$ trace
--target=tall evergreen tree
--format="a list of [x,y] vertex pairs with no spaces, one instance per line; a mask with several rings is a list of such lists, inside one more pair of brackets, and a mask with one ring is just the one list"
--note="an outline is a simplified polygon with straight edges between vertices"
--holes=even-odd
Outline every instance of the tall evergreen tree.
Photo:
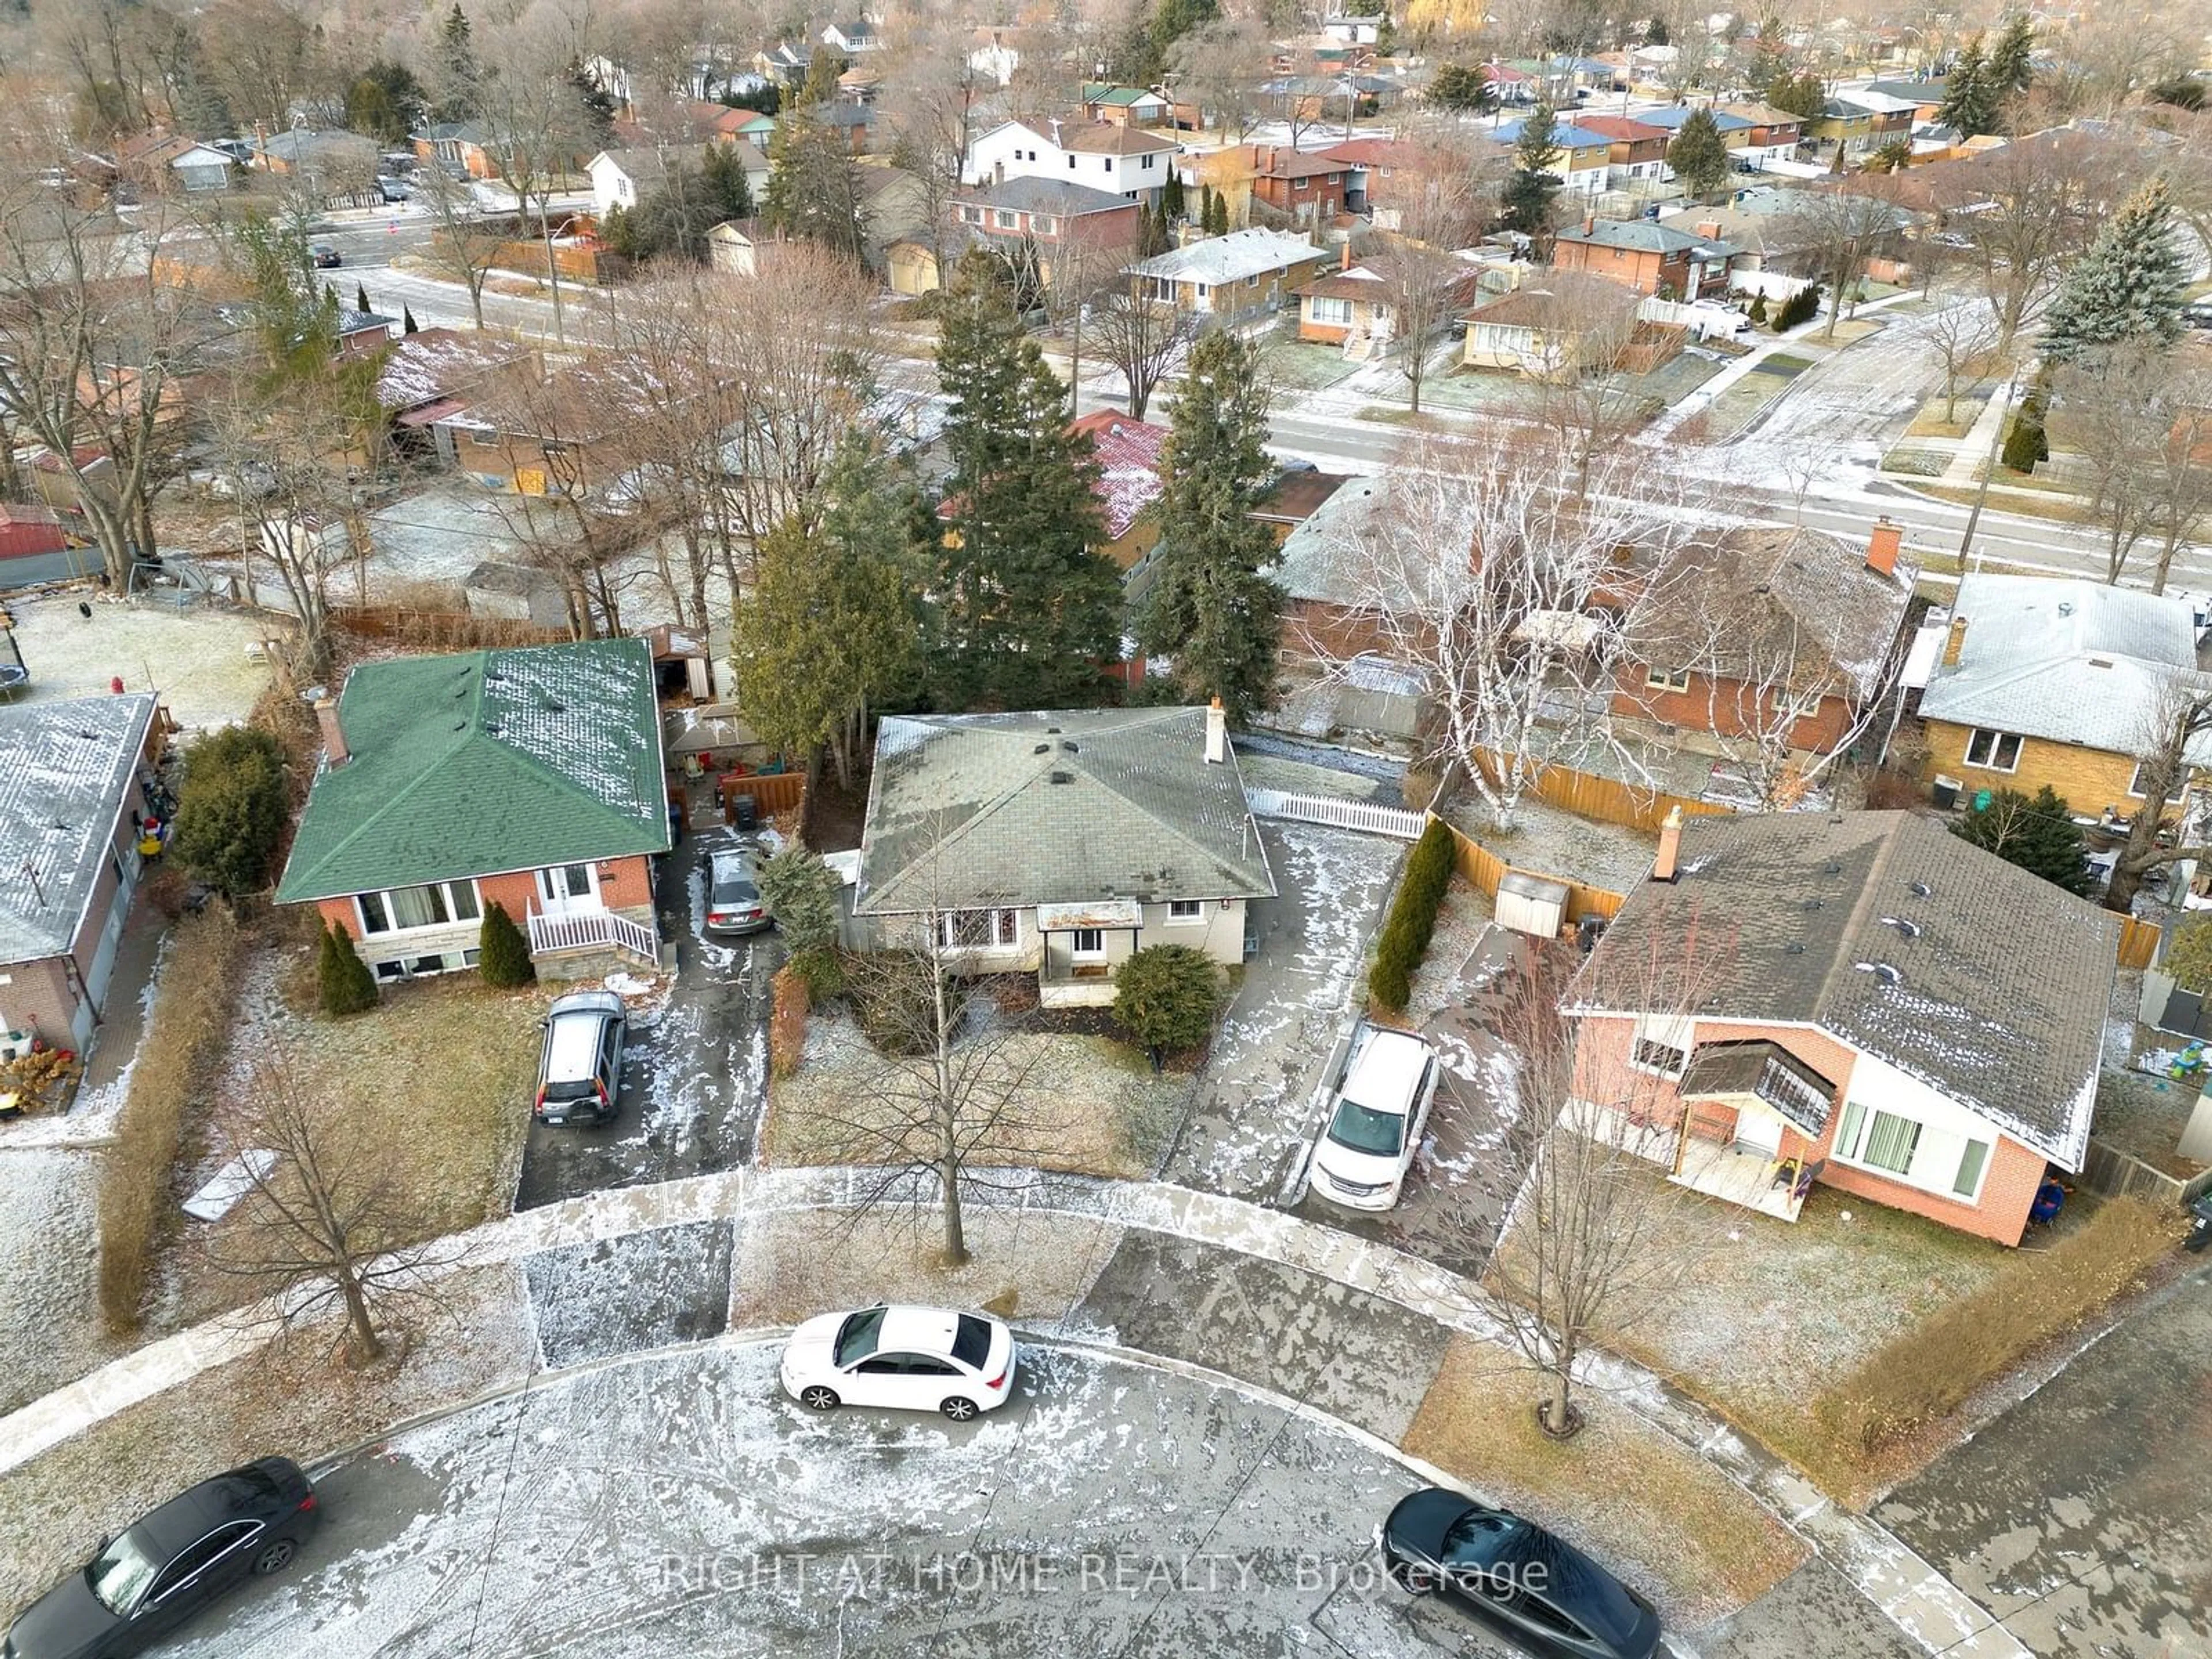
[[1987,77],[1993,91],[2000,100],[2029,91],[2033,81],[2033,53],[2035,46],[2033,20],[2025,12],[2014,12],[2007,18],[2004,27],[1987,56]]
[[1437,68],[1422,94],[1423,101],[1432,108],[1456,113],[1485,112],[1493,106],[1495,99],[1490,81],[1480,68],[1448,62]]
[[1776,108],[1809,120],[1818,116],[1827,102],[1827,85],[1817,71],[1808,70],[1792,75],[1785,66],[1780,66],[1765,87],[1765,101]]
[[2046,313],[2043,355],[2047,362],[2064,363],[2124,342],[2149,340],[2170,346],[2182,334],[2185,270],[2174,233],[2173,211],[2168,187],[2163,177],[2152,179],[2114,215],[2086,252],[2066,271]]
[[842,136],[817,118],[812,106],[801,103],[781,118],[769,143],[770,172],[760,212],[770,228],[787,235],[813,239],[857,260],[866,247],[867,210],[857,163]]
[[439,120],[459,121],[472,118],[481,112],[481,70],[473,49],[471,25],[459,0],[455,0],[441,27],[439,48],[439,62],[444,82],[435,112]]
[[1992,79],[1990,66],[1984,58],[1982,36],[1976,34],[1960,49],[1950,70],[1937,120],[1957,131],[1961,137],[1973,137],[1993,131],[1996,125],[2000,90]]
[[1667,149],[1667,159],[1686,194],[1694,198],[1715,192],[1725,183],[1732,165],[1723,137],[1710,109],[1699,106],[1686,118]]
[[1522,120],[1515,145],[1514,170],[1509,177],[1501,198],[1502,218],[1508,228],[1532,237],[1540,237],[1549,230],[1551,209],[1561,182],[1551,170],[1559,157],[1554,110],[1548,100],[1540,100]]
[[1186,216],[1185,191],[1178,171],[1170,164],[1167,179],[1161,191],[1160,204],[1163,213],[1171,223],[1182,221]]
[[1272,703],[1284,592],[1266,573],[1278,560],[1276,543],[1264,525],[1251,516],[1278,471],[1264,447],[1268,435],[1268,402],[1257,344],[1224,329],[1207,335],[1193,348],[1161,466],[1168,484],[1157,507],[1160,538],[1137,636],[1149,651],[1173,656],[1175,681],[1187,701],[1200,702],[1219,695],[1232,721],[1241,723]]
[[962,261],[942,319],[938,359],[940,383],[954,393],[945,434],[952,468],[945,479],[944,566],[934,585],[942,617],[933,685],[941,706],[1025,708],[1095,703],[1105,691],[1104,665],[1120,657],[1121,586],[1119,570],[1094,550],[1105,538],[1093,488],[1097,474],[1090,440],[1070,433],[1064,416],[1066,388],[1047,366],[1036,343],[1025,336],[994,259],[972,253]]

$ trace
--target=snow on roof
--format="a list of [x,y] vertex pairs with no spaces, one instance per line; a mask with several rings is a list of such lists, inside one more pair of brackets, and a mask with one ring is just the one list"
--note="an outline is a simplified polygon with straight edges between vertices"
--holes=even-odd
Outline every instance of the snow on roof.
[[378,375],[376,389],[379,401],[386,409],[408,409],[450,396],[500,368],[528,358],[529,348],[487,335],[437,326],[401,337],[386,356]]
[[0,707],[0,964],[29,962],[67,953],[80,931],[108,860],[108,851],[154,713],[155,699],[149,693]]
[[1302,234],[1254,228],[1201,240],[1125,267],[1129,274],[1177,282],[1194,282],[1220,285],[1322,258],[1326,253]]
[[1101,410],[1071,423],[1071,432],[1086,433],[1093,439],[1099,472],[1094,492],[1104,510],[1109,539],[1119,539],[1164,489],[1160,464],[1164,447],[1170,434],[1167,428],[1110,410]]
[[1410,1033],[1380,1028],[1370,1028],[1351,1066],[1341,1094],[1372,1110],[1409,1115],[1417,1088],[1431,1053],[1425,1040]]

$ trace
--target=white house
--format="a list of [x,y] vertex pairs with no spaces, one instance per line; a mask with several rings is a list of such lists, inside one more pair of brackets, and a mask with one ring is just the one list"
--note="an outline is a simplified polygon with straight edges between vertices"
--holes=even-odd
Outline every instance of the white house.
[[1188,945],[1226,967],[1243,961],[1248,902],[1278,890],[1217,706],[890,717],[881,721],[848,928],[855,945],[869,948],[926,940],[931,930],[959,968],[975,974],[1035,973],[1045,1007],[1109,1006],[1117,965],[1146,945]]
[[643,147],[600,151],[587,165],[592,189],[594,215],[602,218],[615,209],[632,210],[665,179],[667,152],[654,148]]
[[821,42],[850,57],[872,52],[881,49],[884,40],[872,22],[864,16],[826,25],[817,37]]
[[1148,204],[1156,200],[1181,146],[1176,138],[1157,131],[1103,122],[1079,123],[1052,119],[1034,122],[1009,121],[974,139],[969,149],[966,183],[994,185],[1020,178],[1047,178],[1105,191]]

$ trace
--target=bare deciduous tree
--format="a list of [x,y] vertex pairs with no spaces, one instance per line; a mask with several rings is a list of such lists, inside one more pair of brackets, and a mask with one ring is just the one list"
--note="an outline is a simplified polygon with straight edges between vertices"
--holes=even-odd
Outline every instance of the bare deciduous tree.
[[1418,670],[1425,677],[1429,758],[1443,771],[1446,789],[1464,778],[1501,830],[1512,829],[1518,804],[1554,754],[1595,747],[1626,755],[1610,722],[1611,641],[1619,623],[1600,601],[1613,590],[1623,550],[1637,549],[1657,572],[1675,568],[1675,554],[1698,532],[1680,483],[1631,445],[1619,445],[1592,459],[1586,490],[1577,491],[1572,464],[1544,434],[1501,421],[1458,443],[1428,442],[1407,454],[1380,509],[1340,531],[1330,551],[1349,626],[1328,630],[1291,625],[1336,672],[1351,672],[1359,655],[1376,653]]
[[439,273],[461,283],[468,292],[475,327],[484,328],[483,297],[486,280],[510,234],[511,227],[504,218],[487,218],[468,182],[453,178],[434,162],[417,170],[414,198],[425,205],[434,230],[423,254]]
[[210,1264],[222,1273],[246,1279],[272,1303],[287,1331],[317,1326],[336,1314],[339,1321],[338,1352],[356,1368],[384,1358],[403,1308],[439,1313],[438,1272],[457,1258],[451,1246],[413,1244],[422,1226],[389,1176],[381,1147],[348,1129],[345,1112],[331,1103],[314,1100],[277,1047],[253,1074],[252,1111],[228,1135],[228,1150],[250,1187],[234,1218],[207,1246]]
[[2018,139],[1966,164],[1956,186],[1962,210],[1953,221],[1970,241],[1996,330],[1996,350],[2008,354],[2019,332],[2054,286],[2065,262],[2087,244],[2095,229],[2100,208],[2125,193],[2126,185],[2112,173],[2128,174],[2118,147],[2087,134],[2061,130]]
[[1220,19],[1183,34],[1170,50],[1177,94],[1197,102],[1227,143],[1241,143],[1265,118],[1264,100],[1259,88],[1268,70],[1271,48],[1267,33],[1257,20]]
[[963,1211],[966,1191],[989,1184],[991,1169],[1035,1164],[1041,1138],[1030,1115],[1039,1048],[1020,1042],[1021,1023],[1008,1015],[975,1006],[981,996],[957,972],[969,921],[989,914],[934,910],[887,921],[879,948],[847,958],[851,996],[877,1052],[877,1063],[860,1093],[815,1114],[846,1160],[870,1169],[856,1198],[859,1214],[901,1200],[935,1201],[941,1218],[943,1264],[956,1267],[969,1259]]
[[2179,834],[2168,834],[2172,808],[2187,808],[2191,780],[2195,772],[2212,762],[2212,683],[2201,674],[2184,672],[2170,675],[2143,715],[2136,753],[2138,765],[2131,792],[2142,798],[2112,871],[2104,901],[2111,909],[2127,914],[2145,881],[2154,873],[2179,860],[2212,859],[2212,845],[2206,842],[2207,826],[2201,821],[2184,823]]
[[1822,281],[1829,287],[1830,306],[1821,337],[1831,340],[1847,304],[1856,308],[1857,289],[1870,259],[1887,245],[1897,240],[1906,221],[1898,206],[1873,186],[1884,181],[1866,180],[1868,190],[1826,189],[1806,191],[1788,216],[1787,236],[1813,253]]
[[1987,383],[1998,362],[1995,351],[2001,333],[1996,319],[1978,303],[1954,297],[1938,302],[1938,309],[1929,318],[1919,335],[1943,370],[1944,423],[1955,423],[1958,398]]
[[2212,506],[2212,470],[2203,453],[2212,420],[2212,379],[2178,354],[2146,343],[2117,347],[2060,370],[2053,380],[2058,407],[2057,436],[2086,489],[2090,516],[2104,535],[2108,583],[2118,583],[2138,544],[2148,535],[2162,538],[2154,585],[2161,592],[2176,550]]
[[1141,421],[1159,384],[1195,334],[1194,313],[1148,299],[1132,287],[1117,287],[1091,307],[1092,333],[1096,351],[1121,374],[1127,385],[1131,414]]

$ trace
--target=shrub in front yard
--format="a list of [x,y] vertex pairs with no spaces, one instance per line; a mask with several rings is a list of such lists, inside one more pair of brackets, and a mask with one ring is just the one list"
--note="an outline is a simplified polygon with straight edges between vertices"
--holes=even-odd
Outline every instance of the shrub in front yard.
[[1774,331],[1780,334],[1811,319],[1819,313],[1822,291],[1820,283],[1808,285],[1784,302],[1776,311],[1773,325]]
[[1115,973],[1115,1015],[1139,1044],[1152,1053],[1157,1066],[1160,1053],[1190,1048],[1206,1040],[1223,1000],[1220,978],[1214,963],[1200,951],[1188,945],[1170,945],[1140,948],[1120,964]]
[[811,994],[806,979],[795,963],[788,963],[776,972],[772,981],[773,1004],[769,1031],[769,1075],[777,1079],[788,1079],[799,1070],[805,1045]]
[[318,1001],[324,1014],[339,1018],[362,1012],[377,1005],[379,996],[374,975],[358,954],[349,932],[326,923],[324,928],[318,960]]
[[1945,1304],[1883,1346],[1816,1402],[1814,1415],[1828,1432],[1865,1454],[1878,1451],[1949,1415],[1980,1389],[2024,1361],[2037,1347],[2067,1333],[2136,1285],[2148,1265],[2173,1249],[2181,1228],[2173,1213],[2142,1200],[2105,1200],[2090,1217],[2049,1246],[2017,1251],[1988,1283]]
[[115,1139],[102,1156],[98,1198],[100,1240],[99,1299],[107,1329],[119,1334],[137,1328],[155,1259],[187,1103],[204,1098],[230,1032],[242,945],[240,931],[228,908],[217,902],[177,925],[116,1125]]
[[193,874],[233,900],[261,890],[272,879],[275,852],[283,832],[289,802],[282,745],[274,735],[252,726],[231,726],[198,738],[185,751],[185,775],[179,793],[171,854]]
[[795,840],[787,843],[761,865],[758,878],[763,896],[793,959],[813,951],[827,951],[837,943],[839,880],[820,857]]
[[479,973],[485,984],[507,989],[529,983],[536,977],[528,947],[520,930],[500,902],[494,901],[485,908],[480,926]]
[[1378,942],[1376,961],[1370,973],[1369,990],[1376,1000],[1389,1010],[1402,1010],[1410,998],[1410,978],[1422,961],[1432,934],[1436,916],[1449,885],[1454,866],[1454,844],[1451,829],[1440,818],[1431,818],[1408,858],[1406,870]]
[[842,957],[835,948],[822,947],[793,952],[787,963],[805,982],[811,1004],[823,1003],[843,994],[848,980]]

